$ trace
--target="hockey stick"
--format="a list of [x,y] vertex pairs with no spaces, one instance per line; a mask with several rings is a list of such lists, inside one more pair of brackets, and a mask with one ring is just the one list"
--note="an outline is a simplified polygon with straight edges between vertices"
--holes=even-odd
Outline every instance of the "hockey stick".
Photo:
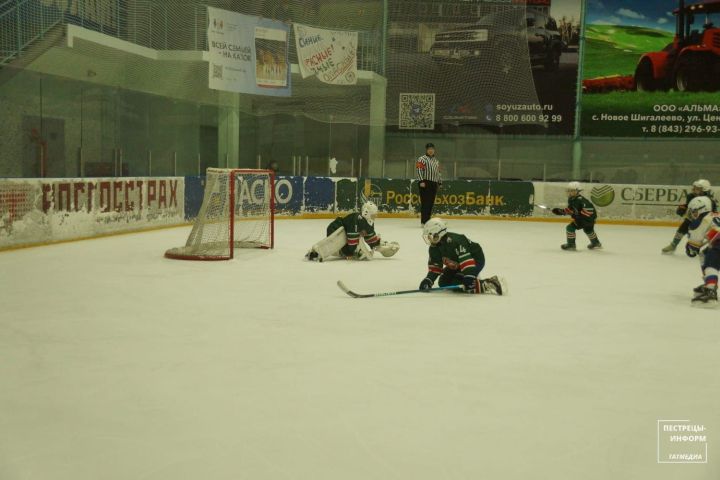
[[451,290],[462,289],[464,285],[453,285],[436,287],[425,290],[416,289],[412,290],[397,291],[367,294],[359,294],[350,290],[342,281],[338,281],[337,284],[340,289],[353,298],[364,298],[388,296],[412,293],[446,290]]
[[553,214],[558,215],[565,215],[565,213],[559,214],[554,211],[557,209],[549,207],[545,205],[539,204],[533,204],[534,207],[540,208],[542,209],[551,211]]

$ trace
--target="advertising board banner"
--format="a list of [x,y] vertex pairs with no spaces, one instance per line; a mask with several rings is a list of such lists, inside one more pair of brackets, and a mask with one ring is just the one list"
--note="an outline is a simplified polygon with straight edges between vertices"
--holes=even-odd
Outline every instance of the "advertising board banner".
[[[450,180],[442,183],[437,193],[433,210],[433,214],[446,215],[532,215],[532,197],[534,189],[532,182],[499,182],[483,180]],[[420,200],[417,180],[393,179],[365,179],[362,193],[378,204],[381,212],[419,212]]]
[[[489,181],[464,180],[452,180],[446,181],[439,187],[433,209],[433,214],[460,215],[480,215],[485,212],[489,199]],[[417,181],[414,181],[414,191],[418,191]],[[419,211],[419,198],[417,205]]]
[[290,68],[288,58],[289,26],[282,22],[238,13],[208,6],[208,26],[207,30],[209,57],[209,88],[219,90],[241,93],[276,96],[291,96]]
[[336,181],[336,211],[341,212],[354,211],[359,207],[358,200],[358,188],[359,182],[354,178],[344,178]]
[[205,180],[205,176],[187,176],[184,178],[185,186],[185,206],[184,208],[185,220],[190,221],[196,218],[200,210],[204,196]]
[[[679,221],[683,220],[676,213],[677,206],[685,202],[687,195],[690,191],[691,186],[607,184],[582,184],[582,195],[592,201],[598,213],[598,219],[642,221]],[[545,205],[550,208],[567,206],[566,183],[535,183],[534,203]],[[550,211],[536,208],[534,216],[553,216]]]
[[185,220],[185,201],[184,177],[131,177],[127,178],[59,179],[24,179],[0,181],[0,248],[15,245],[34,244],[97,236],[112,233],[144,229],[159,226],[183,224]]
[[336,85],[355,85],[357,81],[357,58],[358,32],[323,29],[301,24],[293,24],[295,40],[298,56],[298,63],[302,77],[316,76],[321,82]]
[[534,187],[532,182],[520,181],[491,181],[489,195],[489,214],[494,215],[523,216],[531,216],[533,212],[533,208],[532,201],[534,193]]
[[720,132],[720,104],[717,99],[720,88],[717,72],[713,68],[720,56],[714,41],[720,37],[720,2],[702,2],[702,13],[697,7],[697,2],[685,2],[685,8],[680,11],[675,0],[630,3],[620,0],[588,1],[583,56],[583,83],[581,134],[587,136],[620,137],[716,137]]
[[391,0],[389,12],[387,67],[385,75],[388,79],[386,111],[390,128],[402,130],[432,130],[438,132],[461,132],[506,134],[573,135],[575,126],[581,10],[582,0],[547,0],[507,1],[489,0],[428,2],[424,0]]
[[275,179],[275,198],[276,214],[281,215],[297,215],[302,213],[304,197],[304,177],[296,176],[277,176]]
[[419,198],[417,193],[411,192],[411,181],[406,179],[382,179],[374,178],[372,179],[362,179],[361,182],[362,187],[359,191],[358,205],[361,205],[365,199],[373,201],[378,207],[380,212],[392,213],[393,212],[403,212],[412,211],[415,205],[419,205]]
[[332,178],[322,177],[306,177],[304,183],[303,189],[304,197],[304,203],[303,212],[333,212],[335,208],[335,183]]

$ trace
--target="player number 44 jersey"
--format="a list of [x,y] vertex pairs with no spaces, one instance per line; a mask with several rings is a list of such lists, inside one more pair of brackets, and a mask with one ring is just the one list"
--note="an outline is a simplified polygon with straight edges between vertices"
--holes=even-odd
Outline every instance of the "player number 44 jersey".
[[429,260],[428,265],[430,273],[441,274],[443,267],[455,270],[466,275],[478,275],[478,262],[484,262],[484,257],[480,245],[470,240],[464,235],[448,232],[439,244],[429,247]]

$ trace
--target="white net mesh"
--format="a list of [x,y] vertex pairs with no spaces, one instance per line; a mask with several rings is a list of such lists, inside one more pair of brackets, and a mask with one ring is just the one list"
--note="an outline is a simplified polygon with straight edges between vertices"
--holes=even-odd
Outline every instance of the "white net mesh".
[[400,3],[391,3],[386,75],[388,79],[387,110],[387,124],[402,130],[431,130],[438,129],[450,131],[462,125],[474,125],[495,129],[509,125],[538,124],[536,117],[520,116],[526,112],[536,112],[540,107],[534,81],[532,67],[535,62],[530,51],[531,26],[537,9],[526,7],[524,0],[511,2],[479,2],[428,4],[425,10]]
[[209,168],[207,172],[205,192],[201,208],[185,246],[171,249],[166,252],[166,257],[180,259],[219,260],[233,258],[233,248],[273,248],[273,237],[274,207],[272,197],[274,179],[271,172],[263,170],[246,170]]
[[[558,28],[550,19],[550,0],[253,0],[238,2],[223,0],[0,0],[0,143],[4,157],[23,159],[5,175],[63,177],[201,175],[208,166],[269,166],[274,160],[283,173],[297,172],[301,155],[305,174],[327,174],[328,158],[338,158],[344,175],[367,172],[368,158],[378,156],[387,133],[387,145],[408,151],[398,138],[436,133],[571,133],[575,83],[573,75],[544,74],[558,68],[560,50],[547,48],[550,42],[560,48],[562,42],[538,40]],[[284,27],[282,39],[257,33],[252,44],[259,93],[238,93],[210,87],[215,81],[231,81],[230,66],[211,61],[213,28],[227,24],[227,17],[208,15],[209,7]],[[320,57],[303,54],[303,35],[300,28],[355,34],[352,47],[356,84],[324,84],[321,74],[303,78],[299,67]],[[250,161],[237,162],[237,144],[242,144]],[[339,48],[341,35],[325,35]],[[547,126],[548,114],[557,114],[557,123]],[[284,89],[287,96],[269,94]],[[473,158],[486,154],[472,151]],[[47,157],[46,166],[37,159]]]

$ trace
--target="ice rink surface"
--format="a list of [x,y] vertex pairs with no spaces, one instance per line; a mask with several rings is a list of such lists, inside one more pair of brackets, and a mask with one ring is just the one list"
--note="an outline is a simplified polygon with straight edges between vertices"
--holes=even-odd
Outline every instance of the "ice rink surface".
[[[720,478],[720,311],[690,308],[691,288],[701,283],[698,262],[682,253],[663,257],[659,250],[671,240],[673,228],[598,225],[603,251],[587,251],[585,234],[578,232],[579,252],[561,252],[565,224],[493,221],[449,220],[450,231],[462,232],[483,246],[488,261],[482,277],[498,274],[507,278],[511,294],[501,297],[444,292],[352,300],[335,286],[339,279],[360,293],[416,288],[426,272],[427,251],[416,219],[378,219],[377,230],[383,238],[402,244],[396,257],[365,262],[305,262],[302,255],[323,236],[328,220],[278,220],[274,251],[243,250],[230,262],[189,262],[163,259],[165,249],[185,244],[188,227],[0,253],[0,480],[259,480],[270,479],[395,480],[416,479],[569,480],[651,479],[716,480]],[[686,419],[706,427],[710,458],[706,464],[657,464],[658,423],[662,419]]]

